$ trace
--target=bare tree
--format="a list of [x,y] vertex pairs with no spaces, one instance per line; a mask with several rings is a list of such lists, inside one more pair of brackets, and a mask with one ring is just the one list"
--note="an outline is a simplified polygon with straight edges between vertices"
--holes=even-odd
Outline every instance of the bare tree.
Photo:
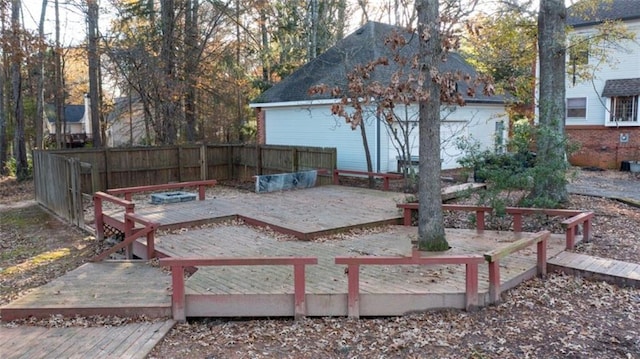
[[100,76],[100,63],[98,47],[99,35],[98,27],[99,15],[99,8],[97,0],[87,0],[87,22],[88,26],[87,31],[88,42],[87,43],[89,70],[89,88],[90,112],[92,135],[93,146],[97,148],[102,147],[102,141],[100,121],[101,111],[101,106],[100,89],[101,85]]
[[537,170],[545,171],[544,175],[538,175],[532,194],[532,198],[547,198],[556,203],[566,201],[568,197],[566,187],[565,170],[566,172],[564,122],[565,116],[565,69],[566,9],[563,0],[541,0],[538,18],[538,38],[540,73],[539,78],[539,124],[537,134]]
[[12,0],[11,27],[11,44],[13,51],[11,60],[12,102],[13,107],[12,112],[15,121],[14,138],[14,155],[16,162],[16,176],[18,181],[26,180],[29,176],[29,172],[26,149],[25,132],[25,124],[22,91],[22,64],[24,56],[21,47],[21,27],[20,20],[21,0]]
[[44,121],[46,120],[44,108],[45,89],[44,84],[44,62],[46,46],[45,43],[44,24],[46,15],[46,10],[48,2],[47,0],[42,0],[41,14],[38,29],[38,47],[37,64],[35,68],[37,85],[36,104],[35,128],[36,132],[36,141],[35,148],[43,148],[44,144],[44,130],[43,132]]
[[419,103],[419,152],[421,156],[419,167],[420,176],[419,181],[419,209],[418,232],[418,247],[423,250],[442,251],[450,248],[445,237],[440,180],[441,167],[440,160],[440,85],[434,77],[437,71],[442,54],[442,47],[440,35],[439,8],[439,0],[420,0],[415,2],[418,19],[417,29],[419,38],[418,63],[420,76],[424,79],[425,96]]

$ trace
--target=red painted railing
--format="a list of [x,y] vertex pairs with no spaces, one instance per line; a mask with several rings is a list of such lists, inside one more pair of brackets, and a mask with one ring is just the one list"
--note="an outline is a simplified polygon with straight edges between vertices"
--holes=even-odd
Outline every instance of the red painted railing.
[[172,311],[174,319],[180,321],[186,320],[186,301],[184,276],[185,268],[204,266],[244,266],[267,265],[293,265],[294,269],[294,317],[298,319],[306,316],[305,285],[305,266],[310,265],[317,264],[317,258],[313,257],[246,257],[244,258],[163,258],[159,260],[160,265],[170,267],[172,275]]
[[[528,215],[542,215],[563,217],[568,218],[561,222],[566,234],[566,249],[573,249],[575,245],[576,237],[580,230],[580,226],[582,226],[582,240],[586,242],[590,241],[591,229],[591,222],[594,216],[594,212],[585,212],[577,210],[549,209],[507,207],[505,212],[513,217],[513,228],[516,233],[522,232],[523,224],[523,216]],[[485,220],[486,214],[493,211],[492,207],[462,205],[442,204],[443,210],[476,212],[476,228],[479,232],[485,229]],[[419,210],[419,203],[415,202],[398,204],[397,207],[403,209],[403,222],[405,226],[411,225],[411,218],[412,212]]]
[[124,195],[126,200],[131,201],[133,194],[143,192],[150,192],[171,189],[190,187],[198,187],[199,200],[205,200],[205,195],[206,187],[215,186],[217,182],[216,180],[203,180],[201,181],[195,181],[171,183],[166,184],[143,186],[123,188],[113,189],[107,190],[107,193],[114,195]]
[[466,267],[466,293],[465,306],[467,310],[471,309],[478,305],[478,265],[484,262],[484,258],[479,255],[469,255],[420,257],[419,252],[414,250],[412,257],[381,257],[373,256],[351,257],[335,257],[335,264],[347,265],[348,285],[348,313],[349,317],[359,318],[360,314],[359,283],[359,269],[361,265],[427,265],[450,264],[464,264]]
[[550,231],[542,231],[535,234],[530,238],[524,238],[510,244],[506,247],[485,253],[484,257],[489,264],[489,294],[491,304],[499,301],[501,292],[500,273],[500,259],[504,258],[510,254],[535,244],[537,245],[537,271],[538,275],[545,275],[547,266],[546,263],[547,243],[550,236]]
[[371,172],[363,171],[347,170],[343,170],[335,169],[333,172],[333,185],[339,185],[339,175],[341,174],[362,176],[366,176],[379,177],[383,179],[383,189],[387,192],[390,188],[390,179],[402,179],[405,177],[401,174]]
[[135,205],[132,201],[122,199],[103,192],[96,192],[93,197],[94,201],[94,210],[96,233],[97,240],[104,240],[104,225],[110,226],[124,233],[125,231],[125,221],[124,217],[120,220],[103,212],[103,202],[109,202],[121,206],[124,210],[125,214],[134,213]]

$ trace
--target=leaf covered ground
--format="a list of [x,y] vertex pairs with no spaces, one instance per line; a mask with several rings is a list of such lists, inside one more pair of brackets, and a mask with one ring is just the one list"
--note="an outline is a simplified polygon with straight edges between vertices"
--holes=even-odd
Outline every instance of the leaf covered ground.
[[[358,320],[343,318],[310,318],[298,322],[288,319],[226,320],[200,319],[177,325],[153,351],[149,358],[492,358],[640,358],[640,290],[613,286],[602,282],[585,280],[553,272],[547,278],[531,280],[503,294],[502,303],[470,313],[459,311],[438,311],[391,318],[369,318]],[[20,296],[29,289],[40,285],[82,264],[99,250],[99,245],[85,233],[64,224],[32,202],[19,202],[33,198],[33,184],[19,184],[2,178],[0,187],[0,306]],[[577,250],[589,254],[640,263],[640,240],[635,229],[640,223],[640,209],[612,200],[582,196],[571,196],[570,208],[595,210],[594,239],[589,243],[581,244]],[[39,325],[116,325],[127,320],[96,318],[54,319],[31,323]]]

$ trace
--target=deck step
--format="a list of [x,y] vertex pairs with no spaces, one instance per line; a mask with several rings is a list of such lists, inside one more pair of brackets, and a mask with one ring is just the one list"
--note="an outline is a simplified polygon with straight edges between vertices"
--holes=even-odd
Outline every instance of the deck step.
[[602,280],[619,285],[640,288],[640,264],[625,262],[617,260],[591,256],[578,253],[563,251],[556,256],[548,260],[548,271],[561,271],[570,274],[579,275],[584,277]]

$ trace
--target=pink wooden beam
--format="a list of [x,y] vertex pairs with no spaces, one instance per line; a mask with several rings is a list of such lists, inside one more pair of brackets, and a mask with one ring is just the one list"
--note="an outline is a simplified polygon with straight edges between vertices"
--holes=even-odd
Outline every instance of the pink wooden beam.
[[305,273],[305,264],[294,264],[294,306],[295,304],[294,313],[294,318],[297,320],[304,318],[307,312],[306,308],[306,304]]
[[171,266],[172,280],[172,312],[174,320],[183,322],[186,321],[186,298],[185,291],[184,270],[184,266],[177,265]]
[[202,181],[193,181],[173,183],[145,186],[129,187],[125,188],[111,189],[106,192],[112,195],[124,195],[127,200],[131,200],[133,194],[143,192],[149,192],[161,190],[172,189],[187,187],[197,187],[199,194],[199,200],[205,200],[205,191],[207,186],[215,186],[218,182],[215,180],[204,180]]
[[359,305],[360,302],[359,297],[359,264],[353,263],[348,265],[347,269],[348,283],[348,292],[347,296],[348,312],[348,316],[352,318],[359,318],[360,314],[360,310]]
[[489,270],[489,294],[490,300],[489,298],[490,303],[497,303],[500,298],[500,278],[499,261],[493,261],[495,262],[490,262],[488,266]]
[[465,265],[466,275],[466,285],[465,304],[465,308],[468,312],[478,306],[478,263],[468,263]]

